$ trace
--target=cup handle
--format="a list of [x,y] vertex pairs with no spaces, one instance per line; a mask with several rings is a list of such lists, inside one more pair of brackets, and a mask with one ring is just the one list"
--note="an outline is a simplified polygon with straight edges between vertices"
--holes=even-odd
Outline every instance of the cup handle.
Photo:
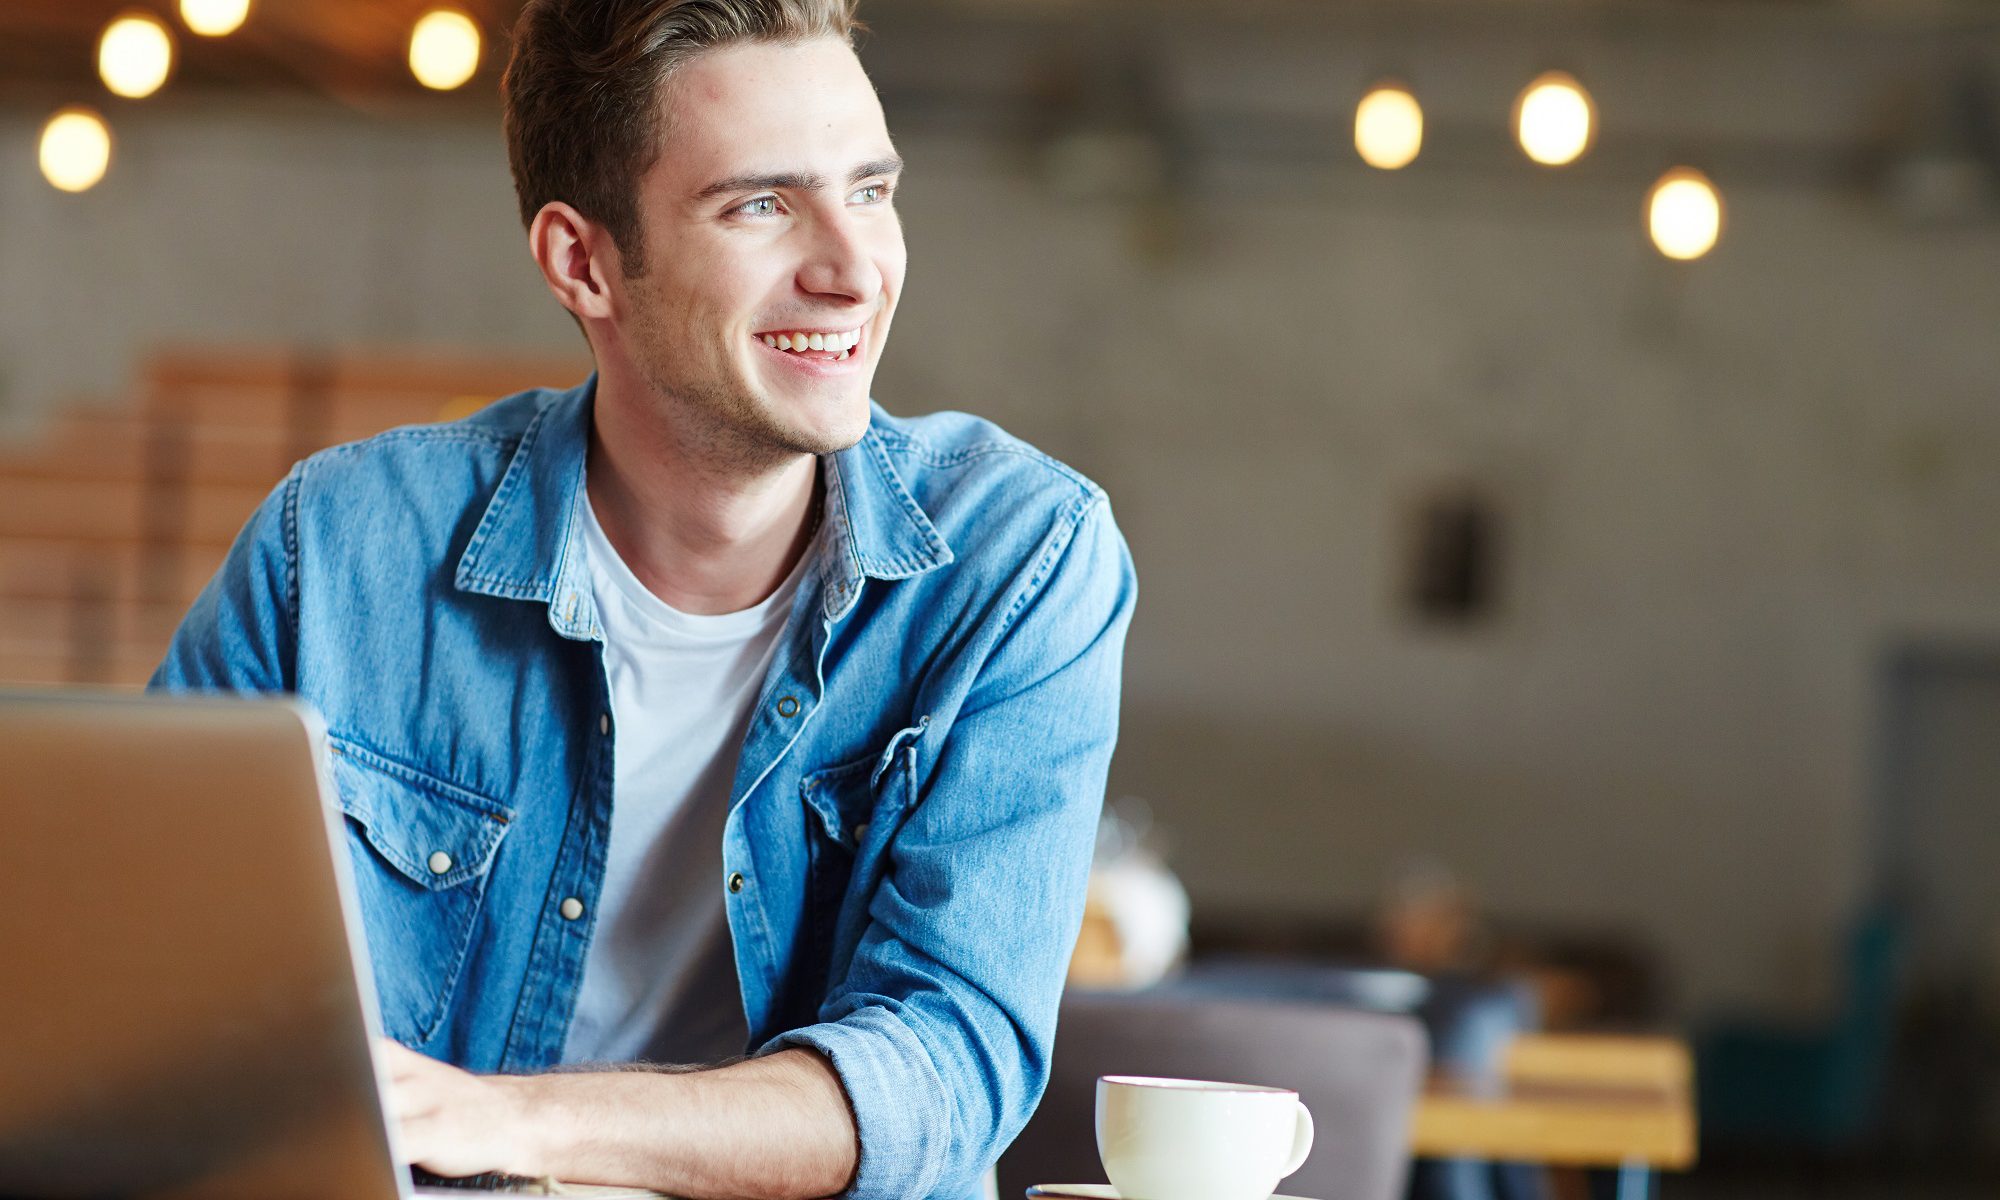
[[1302,1101],[1295,1101],[1297,1110],[1295,1137],[1291,1153],[1280,1173],[1280,1178],[1288,1177],[1299,1169],[1308,1157],[1314,1141],[1314,1123],[1310,1112]]

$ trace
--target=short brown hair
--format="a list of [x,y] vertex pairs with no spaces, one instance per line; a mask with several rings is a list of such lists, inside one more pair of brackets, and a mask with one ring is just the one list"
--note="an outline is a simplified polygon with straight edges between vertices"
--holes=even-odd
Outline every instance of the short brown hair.
[[676,69],[704,52],[743,42],[793,43],[831,36],[850,42],[861,27],[854,17],[855,0],[528,0],[515,27],[512,53],[502,81],[509,158],[524,226],[550,201],[564,201],[609,231],[628,274],[643,273],[645,252],[637,205],[637,181],[657,160],[661,136],[659,89]]

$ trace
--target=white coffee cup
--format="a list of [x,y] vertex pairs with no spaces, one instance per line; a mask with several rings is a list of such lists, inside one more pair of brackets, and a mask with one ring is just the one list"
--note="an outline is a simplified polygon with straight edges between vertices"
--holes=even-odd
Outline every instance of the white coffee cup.
[[1122,1200],[1264,1200],[1274,1192],[1280,1180],[1298,1170],[1310,1152],[1314,1135],[1313,1118],[1293,1090],[1252,1085],[1132,1076],[1104,1076],[1097,1081],[1095,1117],[1097,1141],[1105,1173]]

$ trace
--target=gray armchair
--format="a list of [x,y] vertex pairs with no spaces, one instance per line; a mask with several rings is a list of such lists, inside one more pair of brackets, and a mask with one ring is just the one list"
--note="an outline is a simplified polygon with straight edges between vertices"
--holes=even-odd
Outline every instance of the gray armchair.
[[1103,1182],[1094,1135],[1095,1080],[1102,1074],[1133,1074],[1252,1083],[1295,1088],[1315,1117],[1316,1143],[1304,1166],[1280,1185],[1282,1193],[1321,1200],[1399,1200],[1409,1166],[1408,1125],[1427,1065],[1426,1037],[1415,1018],[1313,1004],[1173,995],[1072,992],[1063,1001],[1049,1086],[1037,1113],[998,1164],[1002,1200],[1014,1200],[1036,1183]]

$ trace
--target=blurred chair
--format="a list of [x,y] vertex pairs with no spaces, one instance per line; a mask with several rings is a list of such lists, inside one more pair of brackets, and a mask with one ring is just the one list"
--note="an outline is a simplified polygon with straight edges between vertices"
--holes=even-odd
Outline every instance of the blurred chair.
[[1517,1035],[1541,1028],[1535,993],[1530,981],[1486,978],[1463,973],[1418,974],[1407,970],[1238,956],[1217,956],[1191,962],[1183,971],[1158,985],[1154,991],[1184,997],[1259,999],[1408,1014],[1421,1021],[1429,1038],[1431,1066],[1470,1079],[1499,1079],[1502,1054]]
[[[1519,1035],[1535,1030],[1540,1024],[1534,987],[1526,980],[1490,979],[1463,973],[1443,973],[1430,977],[1398,969],[1371,968],[1248,957],[1219,957],[1193,962],[1184,972],[1160,985],[1156,992],[1177,996],[1256,998],[1409,1014],[1421,1022],[1429,1040],[1431,1067],[1463,1080],[1499,1084],[1504,1053]],[[1541,1166],[1462,1159],[1424,1160],[1414,1164],[1407,1191],[1409,1200],[1536,1200],[1550,1193],[1547,1173]]]
[[1038,1112],[999,1163],[1000,1195],[1015,1198],[1035,1183],[1098,1182],[1104,1178],[1094,1138],[1095,1079],[1104,1074],[1132,1074],[1238,1082],[1295,1088],[1315,1117],[1316,1143],[1304,1166],[1280,1185],[1281,1192],[1321,1200],[1396,1200],[1402,1193],[1409,1165],[1409,1121],[1426,1072],[1427,1048],[1421,1025],[1413,1017],[1311,1004],[1175,995],[1163,992],[1129,994],[1072,992],[1063,1001],[1050,1083]]
[[1849,931],[1840,1010],[1830,1024],[1815,1028],[1789,1028],[1766,1022],[1739,1021],[1713,1026],[1696,1038],[1698,1104],[1705,1142],[1825,1152],[1852,1149],[1874,1129],[1895,1033],[1898,984],[1905,937],[1900,914],[1888,905],[1866,908]]

